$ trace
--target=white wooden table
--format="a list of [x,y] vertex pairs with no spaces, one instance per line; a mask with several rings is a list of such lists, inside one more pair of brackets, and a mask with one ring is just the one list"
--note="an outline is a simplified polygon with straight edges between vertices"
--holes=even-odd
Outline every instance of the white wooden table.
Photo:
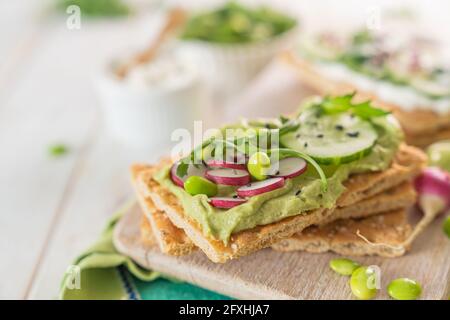
[[[137,18],[114,21],[82,22],[81,30],[68,30],[64,17],[53,17],[42,10],[42,0],[0,1],[0,243],[0,299],[51,299],[56,297],[60,279],[73,258],[95,240],[107,219],[121,203],[132,195],[128,178],[128,166],[135,161],[153,161],[163,154],[162,150],[134,150],[114,142],[105,131],[94,89],[92,84],[101,67],[116,50],[141,45],[145,42],[158,22],[156,18]],[[238,99],[231,103],[226,115],[219,115],[220,121],[236,119],[240,116],[268,116],[293,110],[303,94],[294,74],[282,66],[275,64]],[[48,155],[48,146],[60,142],[68,145],[71,152],[58,159]],[[297,6],[306,12],[325,12],[303,5]],[[330,1],[323,1],[322,8],[330,5]],[[211,125],[218,119],[207,119]]]

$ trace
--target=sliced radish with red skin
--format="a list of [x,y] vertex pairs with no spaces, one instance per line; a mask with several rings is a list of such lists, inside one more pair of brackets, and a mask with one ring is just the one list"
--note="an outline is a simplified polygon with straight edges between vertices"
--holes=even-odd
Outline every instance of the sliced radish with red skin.
[[278,177],[289,178],[293,178],[298,176],[305,172],[307,168],[307,164],[305,160],[301,158],[289,157],[290,158],[285,158],[281,160],[277,163],[278,167],[278,170],[274,164],[270,170],[271,176]]
[[227,209],[232,208],[241,204],[245,203],[247,200],[238,198],[222,197],[211,197],[213,198],[209,198],[209,200],[212,206],[219,208]]
[[250,181],[250,176],[248,172],[244,170],[233,169],[225,168],[220,169],[215,169],[206,171],[205,176],[208,179],[218,184],[224,185],[239,186],[247,185]]
[[206,162],[206,164],[210,167],[228,168],[233,169],[246,170],[246,168],[245,164],[241,164],[230,161],[222,160],[211,159]]
[[182,188],[184,188],[184,182],[191,176],[197,176],[204,177],[207,168],[204,165],[200,164],[199,165],[189,164],[188,171],[187,169],[187,174],[183,177],[179,177],[177,174],[177,170],[179,163],[180,162],[175,162],[171,168],[170,173],[171,178],[174,183],[178,186]]
[[261,181],[253,182],[245,186],[238,188],[236,192],[239,197],[250,197],[275,190],[280,188],[284,186],[285,179],[281,177],[276,177]]

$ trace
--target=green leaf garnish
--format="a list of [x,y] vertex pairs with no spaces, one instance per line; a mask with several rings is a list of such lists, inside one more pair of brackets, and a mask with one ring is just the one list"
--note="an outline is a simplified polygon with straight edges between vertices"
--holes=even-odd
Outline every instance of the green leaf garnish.
[[368,120],[375,117],[385,116],[389,114],[390,114],[390,112],[382,109],[373,107],[370,103],[370,101],[366,101],[359,104],[354,105],[352,109],[352,112],[357,116],[365,120]]
[[332,97],[328,96],[324,98],[320,106],[322,110],[325,114],[335,114],[345,112],[351,109],[353,105],[352,105],[351,101],[355,95],[357,93],[355,92],[341,96],[336,96]]
[[177,176],[182,177],[186,176],[189,166],[189,162],[183,161],[182,159],[178,165],[176,172]]
[[372,106],[370,100],[365,101],[361,103],[353,104],[352,100],[356,93],[357,92],[352,93],[341,96],[331,97],[328,96],[324,98],[322,102],[319,106],[320,110],[325,114],[331,115],[340,113],[345,112],[350,112],[364,120],[370,120],[371,118],[389,115],[391,112]]

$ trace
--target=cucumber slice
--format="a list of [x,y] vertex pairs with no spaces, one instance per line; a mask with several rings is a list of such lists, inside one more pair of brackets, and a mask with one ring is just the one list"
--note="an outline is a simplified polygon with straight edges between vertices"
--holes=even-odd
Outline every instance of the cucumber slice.
[[319,115],[314,107],[306,110],[301,114],[300,119],[301,124],[298,130],[281,137],[281,143],[285,146],[307,154],[319,163],[326,165],[348,163],[362,158],[369,154],[378,137],[377,132],[370,122],[361,119],[348,113],[342,113],[334,115]]

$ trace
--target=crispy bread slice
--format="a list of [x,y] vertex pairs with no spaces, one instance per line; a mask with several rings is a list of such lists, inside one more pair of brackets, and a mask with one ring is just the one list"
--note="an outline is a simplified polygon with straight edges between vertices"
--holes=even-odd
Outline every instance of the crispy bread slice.
[[[406,250],[398,250],[411,233],[412,229],[411,225],[407,222],[405,209],[401,209],[395,211],[361,219],[342,219],[323,226],[312,226],[307,228],[302,232],[288,239],[284,239],[272,246],[275,250],[282,251],[290,251],[301,250],[314,253],[320,253],[331,251],[344,255],[351,255],[355,256],[366,255],[377,255],[387,257],[396,257],[404,254]],[[357,235],[358,232],[365,237],[367,241]]]
[[[361,201],[350,206],[337,208],[334,213],[319,223],[322,225],[340,219],[357,218],[366,217],[394,210],[411,207],[416,202],[416,194],[410,182],[406,182],[398,186],[367,199]],[[153,226],[153,235],[149,241],[151,244],[155,237],[162,252],[172,255],[180,255],[189,254],[194,251],[196,247],[185,234],[183,230],[175,227],[163,212],[156,210],[151,202],[149,202],[149,208],[143,208],[144,211],[149,211],[153,212],[151,216],[143,217],[145,221],[156,221],[151,226],[149,222],[141,224],[141,233],[144,240],[148,239],[148,229]]]
[[[318,224],[329,216],[333,214],[333,210],[319,209],[286,218],[277,222],[236,233],[231,236],[229,243],[225,245],[222,241],[209,237],[204,236],[199,225],[194,221],[184,214],[184,210],[176,197],[157,183],[152,177],[158,166],[154,166],[141,175],[137,182],[138,188],[145,197],[150,196],[157,208],[165,212],[174,225],[184,230],[189,238],[199,247],[203,250],[212,261],[222,263],[234,258],[247,255],[255,251],[271,245],[302,230],[311,225]],[[344,201],[338,201],[339,206],[350,205],[410,179],[419,173],[425,163],[425,156],[420,150],[410,147],[402,146],[398,156],[388,170],[378,173],[363,174],[351,178],[343,195]]]
[[402,145],[396,155],[395,160],[387,170],[383,171],[354,175],[349,178],[344,184],[348,191],[343,194],[337,201],[337,207],[343,207],[348,206],[357,202],[362,199],[366,199],[385,190],[389,189],[413,178],[419,174],[425,165],[427,160],[426,155],[421,151],[414,147]]
[[[156,209],[150,199],[143,197],[142,193],[138,191],[138,197],[143,211],[146,213],[141,224],[141,234],[144,242],[155,243],[155,238],[162,252],[172,255],[180,255],[189,254],[197,248],[190,240],[182,229],[176,228],[168,218],[165,213]],[[350,206],[336,208],[335,212],[327,218],[320,222],[324,225],[337,219],[356,218],[365,217],[381,213],[412,206],[416,200],[416,193],[410,182],[405,182],[400,185],[380,193],[368,199],[363,200]],[[136,176],[141,172],[145,172],[145,168],[132,167],[132,171],[134,171]],[[148,229],[153,228],[152,235],[150,239]]]
[[410,207],[415,204],[417,197],[414,187],[410,181],[406,181],[395,187],[384,190],[381,192],[368,198],[362,200],[350,205],[336,208],[333,213],[319,223],[319,225],[323,225],[331,223],[339,219],[362,218],[371,216],[391,211]]
[[140,229],[141,239],[144,244],[150,246],[154,245],[156,242],[149,219],[147,219],[143,213],[142,215],[140,225]]
[[[354,84],[342,82],[338,82],[324,77],[314,68],[313,64],[299,57],[292,52],[286,52],[283,56],[283,60],[298,70],[299,77],[309,88],[321,94],[341,94],[351,92],[357,90],[358,92],[357,98],[364,99],[370,99],[375,102],[378,106],[391,110],[399,121],[406,133],[406,141],[410,144],[420,146],[427,145],[442,138],[442,135],[449,137],[445,133],[450,131],[450,112],[444,115],[436,113],[419,106],[414,111],[406,111],[398,106],[384,102],[371,92],[365,92],[358,89]],[[416,140],[415,137],[424,137],[420,140]]]
[[138,190],[136,183],[138,175],[150,168],[150,166],[138,164],[131,167],[131,174],[132,182],[136,189],[137,197],[140,205],[143,212],[143,216],[141,224],[141,237],[145,243],[152,244],[156,242],[162,252],[170,255],[179,256],[189,254],[197,248],[186,235],[184,231],[174,226],[165,213],[157,209],[154,205],[150,197],[146,197],[143,193]]

